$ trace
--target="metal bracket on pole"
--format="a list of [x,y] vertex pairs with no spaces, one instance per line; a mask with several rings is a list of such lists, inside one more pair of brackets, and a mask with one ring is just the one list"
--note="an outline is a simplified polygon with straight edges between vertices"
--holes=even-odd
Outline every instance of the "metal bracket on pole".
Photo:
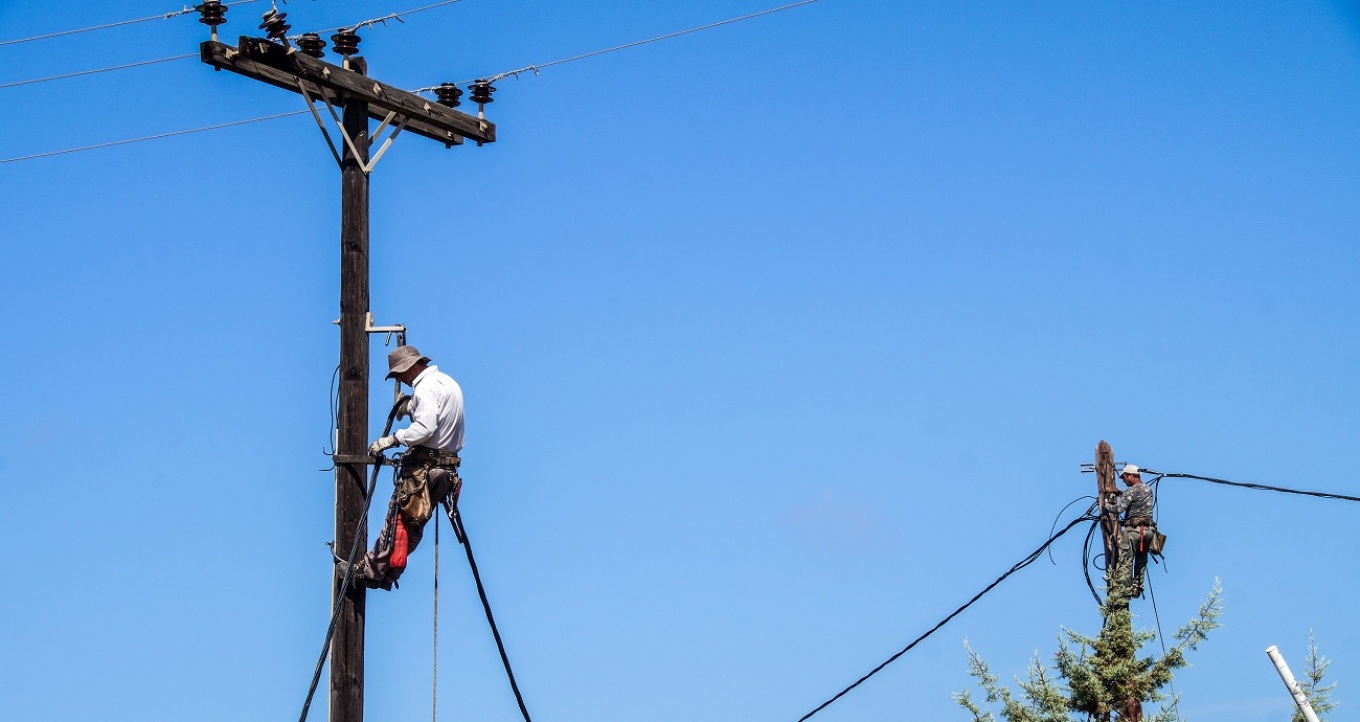
[[365,331],[369,334],[376,334],[383,333],[388,334],[387,345],[390,345],[393,333],[397,336],[398,345],[405,345],[407,328],[404,324],[397,324],[386,326],[376,326],[372,312],[366,312],[366,324]]
[[[370,138],[370,142],[377,140],[389,126],[394,118],[398,119],[391,132],[383,141],[377,152],[366,162],[358,161],[360,155],[353,140],[346,131],[342,120],[336,111],[333,103],[323,93],[320,97],[339,129],[340,134],[361,169],[366,175],[371,173],[378,162],[388,149],[395,138],[406,126],[409,120],[407,116],[398,116],[397,111],[389,111]],[[343,165],[341,154],[315,108],[315,100],[301,78],[297,78],[298,90],[304,98],[313,117],[326,140],[329,148],[338,165]]]

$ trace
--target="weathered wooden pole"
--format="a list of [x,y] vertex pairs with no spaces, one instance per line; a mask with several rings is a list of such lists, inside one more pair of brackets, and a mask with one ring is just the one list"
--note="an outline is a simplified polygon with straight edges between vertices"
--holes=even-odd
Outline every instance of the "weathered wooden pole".
[[1118,550],[1119,523],[1117,514],[1109,508],[1109,503],[1116,495],[1115,473],[1112,448],[1102,439],[1096,448],[1095,467],[1098,487],[1097,497],[1100,501],[1100,510],[1101,526],[1106,566],[1105,571],[1105,580],[1107,592],[1111,589],[1116,578],[1116,565]]
[[[1120,524],[1117,512],[1109,508],[1116,497],[1117,488],[1115,481],[1114,457],[1111,446],[1102,439],[1096,449],[1096,469],[1101,510],[1100,515],[1106,562],[1105,579],[1107,594],[1107,605],[1112,593],[1118,604],[1118,609],[1106,609],[1105,625],[1122,624],[1128,626],[1116,637],[1132,640],[1131,618],[1128,613],[1130,580],[1121,576],[1121,561],[1119,555]],[[1142,722],[1141,698],[1133,697],[1120,700],[1120,719],[1124,722]],[[1130,658],[1137,654],[1136,645],[1131,645],[1128,651]]]
[[[370,301],[369,282],[369,179],[364,167],[368,160],[369,138],[369,107],[363,98],[350,95],[344,99],[343,127],[354,143],[344,149],[342,170],[339,411],[336,452],[338,456],[351,458],[365,454],[368,441],[369,340],[366,328]],[[333,587],[333,603],[339,602],[330,658],[330,722],[362,722],[364,705],[364,645],[366,588],[353,583],[343,601],[334,598],[338,591],[338,578]],[[357,525],[366,505],[365,466],[360,464],[336,464],[335,549],[348,551],[358,535],[360,548],[367,547],[367,530]],[[356,55],[346,60],[347,69],[366,74],[366,62]]]

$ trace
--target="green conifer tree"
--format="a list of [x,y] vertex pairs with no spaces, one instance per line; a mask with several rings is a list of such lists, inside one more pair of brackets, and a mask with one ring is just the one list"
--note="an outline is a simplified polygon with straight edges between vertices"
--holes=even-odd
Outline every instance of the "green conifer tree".
[[[1126,590],[1115,584],[1102,607],[1103,624],[1100,633],[1093,637],[1066,629],[1060,632],[1053,677],[1036,657],[1030,664],[1025,679],[1015,678],[1021,692],[1018,698],[992,674],[984,660],[968,646],[970,672],[985,693],[986,703],[1001,705],[1000,717],[1008,722],[1070,722],[1079,718],[1105,721],[1129,719],[1125,701],[1160,702],[1168,699],[1161,690],[1171,681],[1175,670],[1187,666],[1186,653],[1195,650],[1213,628],[1217,628],[1221,607],[1221,584],[1216,580],[1211,594],[1200,607],[1196,616],[1173,635],[1176,643],[1161,656],[1138,657],[1137,652],[1157,635],[1147,630],[1133,631]],[[954,695],[955,700],[972,715],[974,722],[996,722],[992,711],[981,709],[967,690]],[[1176,718],[1173,708],[1178,700],[1173,698],[1149,722],[1173,722]]]
[[[1335,681],[1324,686],[1323,681],[1325,671],[1332,661],[1319,655],[1314,634],[1310,632],[1309,654],[1305,664],[1305,678],[1298,682],[1320,722],[1326,722],[1324,714],[1336,708],[1339,704],[1331,699],[1331,694],[1336,685]],[[1303,713],[1295,706],[1291,722],[1306,722]]]

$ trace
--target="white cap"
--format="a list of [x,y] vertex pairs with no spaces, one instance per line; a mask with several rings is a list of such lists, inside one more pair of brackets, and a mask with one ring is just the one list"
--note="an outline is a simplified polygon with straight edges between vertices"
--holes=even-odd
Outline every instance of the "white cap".
[[1139,475],[1140,471],[1139,467],[1133,464],[1126,464],[1121,472],[1121,476],[1125,474],[1130,474]]

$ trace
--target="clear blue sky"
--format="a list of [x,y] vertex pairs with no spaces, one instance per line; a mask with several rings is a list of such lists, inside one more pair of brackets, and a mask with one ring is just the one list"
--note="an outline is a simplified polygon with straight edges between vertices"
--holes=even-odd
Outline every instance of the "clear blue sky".
[[[407,323],[412,341],[463,384],[467,401],[464,514],[522,688],[538,720],[792,722],[916,637],[1044,540],[1061,507],[1095,488],[1079,468],[1103,437],[1123,459],[1154,468],[1353,495],[1360,420],[1360,133],[1360,8],[1354,1],[1142,4],[822,1],[778,14],[504,80],[489,111],[499,142],[449,150],[414,136],[400,137],[372,177],[373,312],[380,323]],[[10,572],[0,604],[0,695],[14,720],[295,720],[327,622],[333,489],[328,458],[328,387],[337,354],[339,174],[311,119],[306,116],[1,166],[7,334],[0,355],[0,528]],[[1167,480],[1159,507],[1170,559],[1150,572],[1165,631],[1186,621],[1219,577],[1225,590],[1223,623],[1176,681],[1185,718],[1200,722],[1285,720],[1290,703],[1263,650],[1276,643],[1298,670],[1314,629],[1346,710],[1360,705],[1356,505]],[[546,62],[773,7],[755,0],[664,3],[468,0],[362,33],[373,76],[416,88]],[[1052,652],[1061,625],[1093,632],[1100,621],[1081,574],[1081,537],[1074,533],[942,630],[814,720],[966,719],[949,694],[967,687],[965,638],[1005,676]],[[8,121],[0,159],[298,110],[299,97],[189,60],[0,90]],[[418,550],[401,591],[369,596],[368,716],[380,721],[429,715],[432,545]],[[460,550],[445,533],[441,563],[440,719],[518,719]],[[208,32],[191,16],[0,48],[0,83],[193,52]],[[0,40],[170,12],[180,3],[0,2]],[[296,31],[352,23],[424,3],[293,0],[286,7]],[[264,2],[232,8],[224,35],[253,34]],[[391,386],[372,384],[374,435]],[[1137,623],[1157,624],[1145,600]]]

